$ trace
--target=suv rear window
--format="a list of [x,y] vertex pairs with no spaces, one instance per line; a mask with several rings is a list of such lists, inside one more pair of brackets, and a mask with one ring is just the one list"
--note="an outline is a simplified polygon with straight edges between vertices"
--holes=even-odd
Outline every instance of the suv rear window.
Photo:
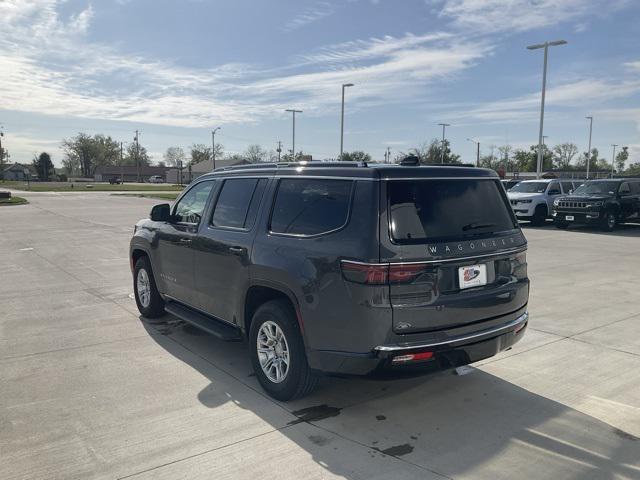
[[420,243],[437,240],[456,239],[512,230],[517,228],[517,223],[502,193],[502,189],[497,180],[471,179],[440,180],[389,181],[388,186],[389,207],[392,239],[398,243]]
[[310,179],[282,179],[279,184],[275,200],[271,221],[271,232],[275,233],[297,235],[316,235],[329,232],[340,228],[346,224],[348,218],[353,181],[345,180]]

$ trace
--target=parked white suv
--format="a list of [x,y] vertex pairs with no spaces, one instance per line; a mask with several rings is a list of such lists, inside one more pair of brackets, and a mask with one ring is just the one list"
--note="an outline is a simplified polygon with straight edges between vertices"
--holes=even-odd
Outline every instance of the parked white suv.
[[549,179],[542,179],[540,180],[532,180],[522,181],[510,189],[507,193],[510,203],[516,215],[519,220],[530,220],[533,225],[542,225],[551,214],[554,200],[561,195],[567,195],[580,185],[582,182],[569,180]]
[[164,179],[162,176],[158,175],[154,175],[149,178],[149,183],[164,183]]

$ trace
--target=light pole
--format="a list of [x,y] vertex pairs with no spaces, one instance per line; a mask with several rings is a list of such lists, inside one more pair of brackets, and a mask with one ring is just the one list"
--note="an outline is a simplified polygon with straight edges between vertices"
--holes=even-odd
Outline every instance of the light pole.
[[476,141],[470,138],[467,138],[467,141],[469,141],[475,144],[477,148],[476,153],[476,167],[479,167],[480,159],[480,142],[478,141]]
[[441,163],[444,164],[444,160],[445,142],[445,130],[447,126],[450,126],[450,124],[442,123],[437,124],[441,126],[442,126],[442,131],[443,131],[442,135],[442,139],[441,158]]
[[215,170],[216,166],[215,167],[215,163],[216,157],[215,159],[216,154],[215,149],[215,133],[221,129],[221,127],[216,127],[212,132],[212,169]]
[[591,146],[592,134],[593,116],[587,116],[586,119],[590,120],[589,135],[588,146],[586,168],[586,179],[589,179],[590,162],[591,156]]
[[613,149],[612,156],[612,163],[611,178],[613,178],[615,173],[615,151],[618,144],[612,144]]
[[136,159],[137,183],[140,183],[140,172],[139,151],[139,132],[137,129],[135,132],[135,136],[134,140],[136,145]]
[[547,63],[548,55],[548,46],[557,46],[567,44],[566,40],[556,40],[558,41],[546,42],[543,44],[538,44],[525,47],[530,50],[534,50],[544,48],[543,78],[542,85],[541,105],[538,150],[538,157],[536,177],[540,178],[542,169],[543,153],[542,147],[543,145],[543,137],[544,109],[545,102],[546,86]]
[[284,110],[287,112],[291,112],[292,114],[292,151],[293,159],[295,162],[295,121],[296,113],[303,113],[303,110],[289,109]]
[[345,89],[349,87],[353,87],[355,85],[352,83],[342,84],[342,95],[341,114],[341,118],[340,141],[340,155],[339,159],[342,160],[343,154],[343,149],[344,127],[344,116],[345,94]]

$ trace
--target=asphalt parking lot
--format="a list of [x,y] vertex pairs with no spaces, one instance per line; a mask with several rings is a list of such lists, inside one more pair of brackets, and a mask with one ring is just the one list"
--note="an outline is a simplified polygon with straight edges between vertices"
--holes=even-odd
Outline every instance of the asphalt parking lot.
[[528,259],[531,282],[530,326],[524,340],[513,349],[481,363],[464,376],[448,373],[394,381],[326,378],[312,396],[287,404],[276,403],[263,393],[253,375],[243,344],[223,343],[168,316],[152,323],[139,317],[134,303],[127,253],[133,226],[158,200],[93,193],[27,193],[30,205],[0,208],[0,479],[158,478],[163,479],[343,478],[350,479],[585,479],[640,478],[640,225],[627,225],[610,234],[582,229],[561,231],[552,226],[524,229],[530,245]]

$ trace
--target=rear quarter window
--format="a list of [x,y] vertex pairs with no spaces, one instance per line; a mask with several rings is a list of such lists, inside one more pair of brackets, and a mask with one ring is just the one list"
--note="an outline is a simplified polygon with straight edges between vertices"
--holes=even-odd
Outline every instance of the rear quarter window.
[[323,234],[339,229],[346,225],[348,219],[354,182],[349,180],[309,179],[280,179],[273,207],[270,225],[271,233],[308,236]]
[[429,180],[390,181],[387,188],[389,205],[391,239],[397,243],[423,243],[427,241],[457,239],[513,230],[519,228],[497,180],[473,179],[460,179],[444,180]]

